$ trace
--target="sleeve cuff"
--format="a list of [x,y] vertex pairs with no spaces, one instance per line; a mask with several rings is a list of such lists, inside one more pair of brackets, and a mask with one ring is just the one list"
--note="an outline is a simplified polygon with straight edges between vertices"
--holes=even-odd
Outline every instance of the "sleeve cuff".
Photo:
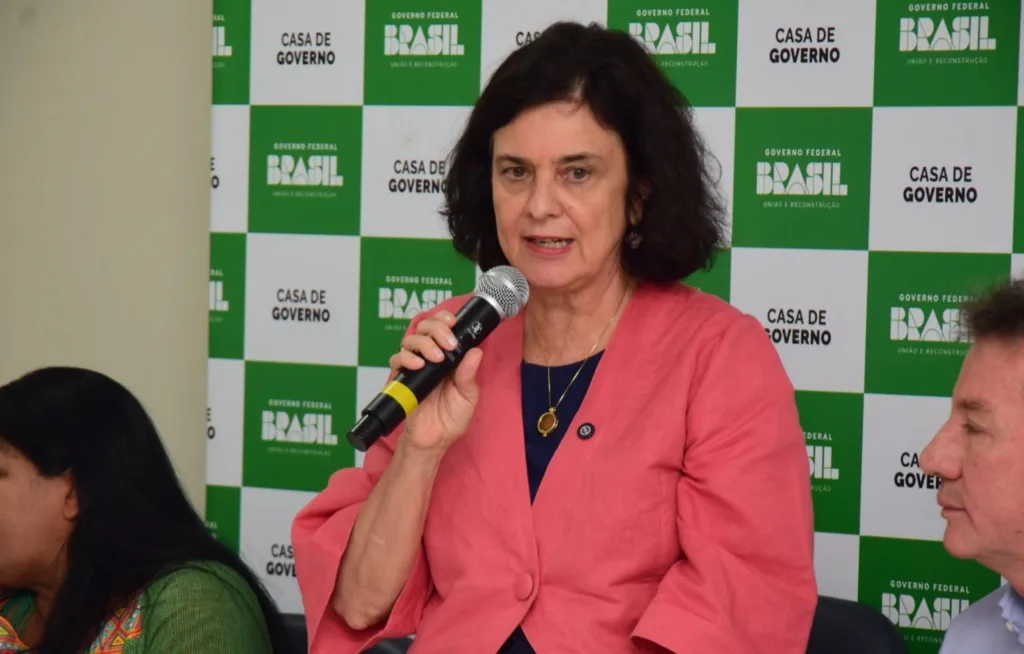
[[335,612],[331,604],[342,557],[359,512],[364,505],[360,502],[337,511],[322,525],[303,547],[303,565],[296,567],[304,601],[310,637],[310,654],[329,653],[360,652],[384,639],[414,635],[431,588],[426,558],[421,545],[409,577],[388,617],[380,624],[364,630],[354,630]]

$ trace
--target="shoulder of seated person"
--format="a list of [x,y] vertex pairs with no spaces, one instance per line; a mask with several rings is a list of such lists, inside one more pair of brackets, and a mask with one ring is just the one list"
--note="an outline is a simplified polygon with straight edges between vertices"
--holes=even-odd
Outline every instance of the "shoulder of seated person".
[[953,619],[947,631],[947,636],[963,630],[973,630],[988,623],[1004,630],[1006,621],[1002,616],[1002,610],[1000,603],[1008,588],[1005,584],[970,605]]
[[147,588],[147,594],[151,597],[159,597],[171,591],[182,591],[193,593],[198,590],[223,593],[241,591],[245,592],[249,589],[244,579],[234,570],[228,566],[214,561],[192,561],[183,564],[158,576]]

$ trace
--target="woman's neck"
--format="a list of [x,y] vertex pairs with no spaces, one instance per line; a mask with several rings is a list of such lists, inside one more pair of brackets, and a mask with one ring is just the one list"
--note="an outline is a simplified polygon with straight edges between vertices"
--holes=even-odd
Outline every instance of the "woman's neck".
[[47,568],[45,578],[31,585],[30,589],[33,594],[34,612],[37,619],[43,624],[48,621],[52,613],[57,596],[67,577],[67,564],[66,553],[63,548],[60,553]]
[[524,358],[527,362],[555,366],[576,362],[605,347],[613,334],[615,325],[626,303],[626,295],[630,287],[629,281],[620,274],[572,293],[558,293],[532,292],[525,310]]
[[32,612],[28,617],[26,623],[20,627],[19,636],[24,643],[31,648],[38,647],[42,642],[45,635],[46,625],[51,615],[59,588],[47,583],[35,585],[31,588],[33,595],[33,605]]
[[47,587],[37,587],[34,591],[34,599],[35,611],[44,623],[48,620],[52,612],[56,597],[56,590],[52,590]]

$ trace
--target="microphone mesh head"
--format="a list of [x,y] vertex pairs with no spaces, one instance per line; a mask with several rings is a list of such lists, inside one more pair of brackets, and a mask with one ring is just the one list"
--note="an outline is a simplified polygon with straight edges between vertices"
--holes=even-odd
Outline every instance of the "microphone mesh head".
[[500,308],[505,318],[510,318],[516,315],[525,305],[529,298],[529,285],[523,274],[511,266],[501,265],[490,269],[481,276],[477,284],[477,294],[487,296],[495,301]]

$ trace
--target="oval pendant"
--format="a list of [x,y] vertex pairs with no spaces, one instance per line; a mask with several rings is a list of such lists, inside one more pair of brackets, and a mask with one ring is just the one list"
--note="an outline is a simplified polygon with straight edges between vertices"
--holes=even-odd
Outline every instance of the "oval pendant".
[[541,415],[538,420],[537,427],[542,436],[546,437],[557,428],[558,424],[557,416],[555,415],[554,411],[549,409],[548,411]]

